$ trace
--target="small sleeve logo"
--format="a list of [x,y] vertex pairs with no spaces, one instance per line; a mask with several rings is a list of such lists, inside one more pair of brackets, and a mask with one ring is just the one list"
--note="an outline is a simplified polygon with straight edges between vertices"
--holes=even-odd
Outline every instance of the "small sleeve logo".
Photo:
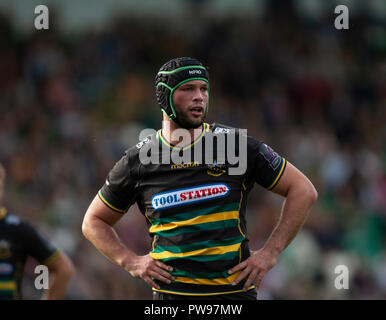
[[261,148],[259,153],[262,155],[272,168],[274,170],[276,170],[279,166],[281,162],[281,158],[272,148],[265,144],[263,144]]

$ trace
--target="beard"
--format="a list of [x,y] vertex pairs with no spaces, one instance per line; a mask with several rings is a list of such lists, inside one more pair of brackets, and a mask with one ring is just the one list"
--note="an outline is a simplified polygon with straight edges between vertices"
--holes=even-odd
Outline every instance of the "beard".
[[203,124],[206,117],[206,114],[205,109],[201,117],[193,117],[189,116],[189,111],[184,112],[180,110],[178,110],[178,107],[175,107],[175,111],[177,116],[177,121],[174,121],[182,127],[188,129],[194,129],[199,127]]

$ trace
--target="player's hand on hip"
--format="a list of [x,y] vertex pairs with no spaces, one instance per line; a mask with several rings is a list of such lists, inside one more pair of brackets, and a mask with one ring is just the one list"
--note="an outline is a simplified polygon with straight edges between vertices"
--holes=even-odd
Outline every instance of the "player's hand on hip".
[[257,251],[251,251],[251,256],[239,264],[232,268],[228,272],[229,274],[233,274],[236,272],[241,271],[237,278],[232,282],[232,285],[236,285],[243,279],[247,279],[243,287],[243,289],[245,292],[252,283],[256,286],[257,290],[261,284],[262,280],[265,275],[277,262],[277,255],[267,252],[262,249]]
[[157,289],[161,288],[155,283],[154,278],[168,284],[176,278],[168,272],[173,271],[173,268],[159,261],[153,259],[148,255],[145,256],[138,256],[134,264],[133,268],[129,268],[132,270],[127,270],[133,277],[142,279],[151,286]]

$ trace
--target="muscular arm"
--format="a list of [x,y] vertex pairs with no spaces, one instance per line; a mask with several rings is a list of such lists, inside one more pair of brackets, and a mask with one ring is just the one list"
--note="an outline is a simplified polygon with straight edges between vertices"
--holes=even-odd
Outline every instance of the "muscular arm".
[[92,242],[97,249],[110,260],[119,266],[124,267],[127,262],[135,259],[136,255],[125,246],[121,241],[119,237],[113,228],[114,225],[121,219],[122,215],[110,209],[100,200],[98,196],[95,196],[85,215],[82,226],[82,231],[85,237],[91,242]]
[[158,261],[153,260],[149,255],[143,256],[138,256],[124,245],[115,231],[113,227],[120,219],[122,216],[106,206],[96,195],[85,214],[82,226],[82,231],[85,237],[105,256],[114,263],[126,270],[134,277],[143,279],[150,285],[156,288],[160,288],[151,278],[156,278],[164,282],[169,283],[174,277],[164,270],[172,271],[172,268]]
[[301,173],[298,169],[288,162],[286,170],[278,184],[272,191],[286,198],[283,203],[280,218],[272,233],[264,246],[265,250],[270,251],[279,255],[290,243],[292,241],[303,225],[308,215],[313,204],[316,200],[318,196],[317,192],[313,185],[305,175]]
[[50,275],[49,288],[42,297],[42,300],[55,300],[62,299],[66,291],[68,285],[75,272],[75,269],[71,261],[64,252],[59,251],[52,259],[47,265]]
[[318,196],[317,191],[307,177],[291,164],[288,161],[287,167],[279,182],[272,191],[286,198],[283,203],[279,221],[268,239],[262,249],[252,253],[251,257],[231,269],[228,273],[233,273],[237,271],[243,270],[233,283],[236,284],[243,279],[248,277],[244,287],[245,291],[253,282],[258,288],[266,272],[270,270],[276,263],[279,255],[292,241],[303,225],[308,215],[312,205],[316,200]]

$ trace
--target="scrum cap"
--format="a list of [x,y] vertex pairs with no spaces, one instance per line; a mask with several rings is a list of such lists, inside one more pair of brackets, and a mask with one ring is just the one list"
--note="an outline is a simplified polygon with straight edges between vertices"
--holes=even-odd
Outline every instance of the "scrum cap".
[[[168,118],[178,123],[177,115],[174,108],[172,97],[175,90],[184,83],[193,80],[202,80],[208,83],[209,87],[209,74],[206,68],[202,64],[201,62],[193,58],[185,57],[179,57],[166,62],[161,68],[155,78],[155,84],[157,101],[160,106],[162,111],[168,116]],[[205,115],[208,111],[208,104],[206,105]]]

